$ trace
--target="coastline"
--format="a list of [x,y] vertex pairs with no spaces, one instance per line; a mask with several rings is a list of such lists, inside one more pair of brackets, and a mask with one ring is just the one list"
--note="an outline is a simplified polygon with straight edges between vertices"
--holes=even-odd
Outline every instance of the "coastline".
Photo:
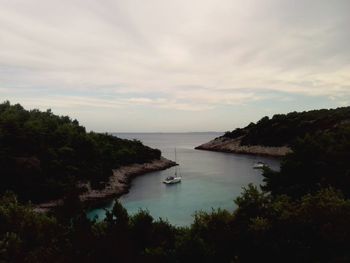
[[287,146],[276,147],[272,147],[257,145],[250,145],[248,146],[244,145],[240,145],[241,140],[238,138],[234,139],[222,137],[218,137],[208,142],[198,146],[194,149],[200,150],[204,150],[220,152],[233,153],[244,154],[259,155],[275,157],[282,157],[289,153],[293,151]]
[[[90,183],[82,184],[81,183],[80,187],[84,187],[88,190],[81,194],[79,198],[85,204],[97,204],[105,202],[118,197],[128,192],[131,186],[131,182],[135,177],[146,174],[151,172],[164,170],[177,165],[174,161],[162,157],[158,160],[153,160],[152,162],[140,164],[133,164],[125,166],[122,166],[117,169],[113,170],[113,175],[111,176],[103,189],[91,189]],[[63,200],[59,199],[35,205],[33,205],[35,212],[47,212],[54,208],[63,204]]]

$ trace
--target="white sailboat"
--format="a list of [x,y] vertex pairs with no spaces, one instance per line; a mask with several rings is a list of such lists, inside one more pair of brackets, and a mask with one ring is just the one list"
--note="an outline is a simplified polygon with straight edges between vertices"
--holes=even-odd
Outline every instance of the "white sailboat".
[[262,169],[268,166],[263,162],[260,161],[256,163],[253,165],[254,170],[255,169]]
[[[175,172],[174,176],[170,176],[166,178],[163,182],[163,183],[168,185],[171,184],[175,184],[181,182],[182,178],[178,173],[179,173],[178,168],[179,167],[175,166]],[[176,147],[175,150],[175,162],[177,163]]]

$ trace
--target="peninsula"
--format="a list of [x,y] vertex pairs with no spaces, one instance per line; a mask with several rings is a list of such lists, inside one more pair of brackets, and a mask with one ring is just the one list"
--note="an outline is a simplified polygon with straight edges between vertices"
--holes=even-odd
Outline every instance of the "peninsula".
[[132,178],[145,173],[165,169],[175,165],[175,162],[166,159],[161,156],[161,151],[144,145],[139,140],[127,140],[105,133],[86,132],[85,127],[81,126],[77,120],[73,120],[67,116],[54,115],[51,111],[27,110],[18,104],[12,105],[8,101],[0,104],[0,138],[1,142],[0,153],[0,194],[10,191],[16,193],[20,201],[26,202],[30,201],[38,211],[44,211],[61,204],[67,196],[77,195],[84,203],[105,201],[119,196],[128,191]]
[[[80,188],[85,189],[79,196],[80,201],[85,204],[94,205],[102,203],[112,199],[117,198],[124,194],[128,193],[131,186],[131,182],[135,177],[146,174],[151,172],[164,170],[176,165],[177,165],[174,161],[161,157],[160,159],[156,159],[152,161],[146,163],[138,164],[138,163],[122,166],[117,169],[114,169],[113,172],[108,181],[102,189],[96,189],[92,187],[90,182],[78,184]],[[46,212],[59,206],[63,204],[63,199],[57,199],[35,205],[33,209],[37,212]]]
[[292,152],[291,147],[299,139],[307,135],[314,135],[321,132],[327,131],[331,131],[350,122],[349,116],[350,112],[350,107],[341,107],[343,108],[317,110],[298,112],[293,112],[286,114],[277,114],[270,118],[266,116],[261,119],[256,123],[251,123],[247,126],[243,128],[238,128],[221,136],[201,145],[197,146],[196,149],[223,152],[250,154],[263,155],[281,157],[286,155]]
[[252,145],[242,145],[241,143],[242,137],[235,138],[231,138],[223,136],[221,136],[201,145],[197,146],[195,149],[201,150],[205,150],[221,152],[236,153],[247,154],[262,155],[279,157],[284,156],[291,151],[290,147],[286,146],[274,146]]

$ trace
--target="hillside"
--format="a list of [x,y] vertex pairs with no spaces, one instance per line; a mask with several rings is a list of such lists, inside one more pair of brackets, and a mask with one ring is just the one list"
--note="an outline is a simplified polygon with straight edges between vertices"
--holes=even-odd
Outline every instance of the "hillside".
[[243,128],[238,128],[230,132],[226,132],[224,135],[209,142],[196,147],[196,149],[230,152],[241,153],[269,155],[276,156],[283,156],[291,152],[290,147],[296,142],[298,138],[302,138],[307,134],[312,135],[320,132],[331,131],[350,122],[350,107],[344,107],[340,108],[327,110],[327,109],[298,112],[293,112],[286,114],[275,114],[272,118],[264,117],[256,123],[251,123],[247,126]]
[[[19,202],[14,194],[6,193],[0,196],[0,262],[111,262],[111,258],[120,262],[286,262],[350,262],[350,169],[348,164],[350,157],[350,123],[346,123],[345,119],[326,129],[320,129],[291,143],[292,153],[285,156],[282,162],[280,171],[274,171],[266,167],[263,171],[263,182],[260,190],[251,184],[244,188],[241,195],[234,200],[235,207],[233,211],[222,209],[195,213],[193,224],[187,227],[173,226],[163,219],[154,219],[145,209],[131,215],[117,200],[111,211],[107,211],[106,218],[101,222],[88,219],[79,199],[67,198],[61,207],[50,214],[36,213],[32,205]],[[7,105],[8,111],[23,112],[22,108],[18,105],[14,107]],[[101,138],[108,138],[115,144],[120,140],[105,135]],[[3,140],[5,129],[1,129],[1,144],[10,142]],[[143,149],[140,143],[125,141],[129,147],[135,143]],[[7,177],[1,172],[2,180]],[[1,126],[10,121],[4,122],[2,118]],[[2,166],[6,164],[2,158]],[[81,133],[91,137],[88,133]],[[145,148],[148,152],[153,150]]]
[[53,199],[60,198],[67,192],[78,191],[82,189],[73,189],[79,184],[89,183],[94,188],[102,188],[112,174],[112,170],[121,166],[133,164],[140,164],[160,159],[161,151],[143,145],[140,141],[133,141],[121,139],[111,135],[86,132],[85,128],[76,120],[72,120],[66,116],[57,116],[49,110],[44,112],[37,110],[26,111],[20,104],[12,105],[8,102],[0,104],[0,193],[10,190],[15,192],[21,200],[30,200],[35,203]]
[[234,211],[219,209],[208,212],[195,212],[193,224],[187,227],[174,226],[162,219],[154,219],[145,209],[131,215],[117,200],[113,208],[102,222],[90,221],[79,205],[72,202],[66,202],[63,210],[52,215],[35,213],[30,206],[21,204],[12,194],[6,194],[0,197],[0,258],[5,262],[111,262],[111,259],[120,262],[238,262],[246,263],[255,262],[318,262],[322,263],[335,262],[343,263],[350,262],[350,186],[348,162],[350,158],[350,124],[312,136],[307,136],[292,146],[293,152],[285,157],[279,172],[264,168],[262,190],[249,184],[234,201],[236,205]]

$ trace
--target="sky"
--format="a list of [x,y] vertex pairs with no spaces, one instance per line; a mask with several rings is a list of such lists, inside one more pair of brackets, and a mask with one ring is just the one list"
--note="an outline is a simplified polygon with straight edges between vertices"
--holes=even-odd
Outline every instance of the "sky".
[[201,131],[227,131],[254,122],[267,115],[324,108],[332,108],[350,105],[350,0],[202,0],[32,0],[0,0],[0,100],[21,104],[28,109],[38,108],[42,110],[50,108],[55,114],[68,115],[77,120],[89,130],[104,132],[178,132]]

